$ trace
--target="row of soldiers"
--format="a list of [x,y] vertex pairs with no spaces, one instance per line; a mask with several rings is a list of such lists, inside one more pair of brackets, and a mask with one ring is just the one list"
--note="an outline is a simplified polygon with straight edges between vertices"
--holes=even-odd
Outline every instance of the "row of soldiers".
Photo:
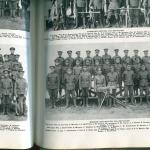
[[[54,30],[63,29],[67,28],[68,25],[69,27],[70,21],[68,20],[74,19],[75,23],[74,29],[75,28],[77,28],[82,25],[83,28],[90,27],[110,27],[114,24],[118,27],[121,25],[136,26],[136,27],[140,26],[143,18],[144,18],[144,24],[149,25],[150,21],[150,0],[66,0],[51,0],[49,6],[50,4],[49,14],[50,18],[49,19],[53,21]],[[141,13],[145,17],[139,17]]]
[[30,2],[30,0],[0,0],[0,17],[8,16],[9,15],[14,18],[16,17],[20,17],[28,15],[27,14],[27,12],[29,8]]
[[25,78],[23,77],[24,75],[23,67],[19,60],[20,55],[14,53],[16,48],[12,47],[10,49],[10,54],[5,54],[4,57],[1,53],[0,56],[0,99],[2,110],[4,115],[7,115],[10,111],[12,104],[14,104],[15,108],[15,113],[18,117],[19,116],[25,115],[26,111],[26,103],[27,87],[27,83]]
[[[83,101],[83,105],[87,105],[88,97],[91,96],[92,88],[94,88],[94,92],[98,97],[99,104],[101,104],[103,92],[107,88],[105,87],[110,87],[113,97],[116,97],[116,92],[118,88],[121,97],[124,89],[124,95],[125,101],[128,101],[128,96],[132,97],[131,98],[131,102],[134,103],[134,95],[139,95],[139,89],[140,91],[140,95],[143,96],[145,92],[147,102],[149,102],[149,92],[150,70],[150,56],[148,56],[148,50],[144,50],[144,55],[142,58],[138,55],[139,51],[134,49],[134,57],[128,56],[129,50],[124,50],[124,57],[119,57],[119,49],[115,49],[115,56],[111,57],[108,53],[108,48],[105,48],[104,51],[105,54],[101,57],[99,54],[100,52],[99,48],[95,50],[95,56],[92,58],[90,55],[91,51],[87,50],[86,53],[87,57],[83,59],[80,55],[80,51],[76,51],[77,57],[72,59],[72,50],[67,51],[68,56],[65,60],[62,56],[62,51],[58,51],[58,56],[55,60],[55,66],[50,66],[50,72],[47,76],[47,80],[46,83],[50,98],[52,102],[52,107],[55,107],[55,102],[57,98],[58,92],[60,97],[62,97],[62,89],[66,90],[65,91],[66,99],[66,105],[68,108],[69,104],[70,96],[74,99],[74,104],[76,107],[76,98],[82,96]],[[94,87],[92,87],[92,83],[94,80]],[[116,103],[113,100],[112,104]]]

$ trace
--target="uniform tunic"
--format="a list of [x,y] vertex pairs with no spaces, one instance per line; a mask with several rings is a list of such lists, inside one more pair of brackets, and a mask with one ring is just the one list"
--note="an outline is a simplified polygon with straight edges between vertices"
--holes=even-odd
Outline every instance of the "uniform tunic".
[[92,9],[101,10],[99,9],[104,9],[104,0],[90,0],[90,2],[89,6],[92,7],[94,8]]
[[117,88],[118,79],[118,75],[117,72],[110,72],[107,74],[108,86],[112,86],[114,90],[115,89]]
[[64,64],[64,58],[62,57],[58,57],[54,60],[57,61],[58,61],[61,66]]
[[126,86],[133,86],[134,74],[135,73],[131,70],[129,71],[125,70],[127,71],[124,71],[123,75],[124,83]]
[[69,66],[73,66],[74,64],[74,59],[71,57],[66,57],[68,58],[64,59],[69,61]]
[[106,60],[110,60],[108,61],[111,62],[111,56],[109,55],[103,55],[102,58],[103,64],[105,64]]
[[102,57],[98,55],[97,55],[93,57],[94,65],[95,63],[95,61],[98,60],[101,65],[102,61]]
[[119,59],[121,64],[121,57],[118,55],[117,55],[113,57],[112,60],[114,64],[116,63],[116,59]]
[[140,71],[139,75],[140,81],[140,87],[148,87],[148,72],[146,71]]
[[93,65],[93,61],[92,57],[86,57],[84,60],[84,65],[88,59],[90,61],[90,65]]
[[66,91],[67,90],[74,90],[75,88],[75,76],[72,74],[66,74],[64,78],[65,84]]
[[80,62],[80,65],[83,65],[83,58],[81,57],[76,57],[75,60],[75,64],[77,60]]
[[150,57],[148,56],[144,56],[142,59],[143,64],[148,64],[150,61]]
[[23,78],[18,78],[16,81],[16,91],[17,95],[22,95],[26,96],[27,92],[27,83],[25,79]]
[[107,87],[106,86],[105,76],[101,75],[97,75],[97,77],[96,75],[94,79],[95,89],[96,87],[96,92],[103,92],[103,90],[104,92],[103,87]]

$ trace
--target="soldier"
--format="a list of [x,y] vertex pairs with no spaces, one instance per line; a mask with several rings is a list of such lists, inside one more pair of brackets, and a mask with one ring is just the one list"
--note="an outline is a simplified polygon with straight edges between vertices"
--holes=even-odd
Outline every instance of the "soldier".
[[145,94],[143,93],[145,90],[146,98],[147,102],[149,103],[149,87],[148,82],[149,78],[148,71],[146,69],[145,65],[142,65],[141,68],[141,70],[139,74],[140,84],[140,95],[142,96]]
[[139,25],[139,16],[140,12],[141,0],[126,0],[126,5],[129,13],[131,25],[131,27],[136,26],[138,27]]
[[102,102],[103,95],[104,89],[106,86],[106,82],[105,77],[106,76],[102,75],[102,71],[100,67],[97,72],[97,74],[94,78],[94,89],[98,97],[98,106],[100,106]]
[[[114,66],[111,66],[110,68],[110,72],[108,73],[106,78],[108,85],[112,91],[113,98],[114,97],[116,97],[116,91],[118,84],[118,74],[116,71],[115,73]],[[110,105],[113,104],[111,105],[115,106],[115,101],[114,98],[112,103],[110,98]]]
[[86,107],[88,104],[88,95],[89,91],[91,88],[91,82],[92,78],[90,73],[87,71],[87,67],[85,66],[83,66],[83,70],[81,74],[80,75],[79,80],[79,84],[80,90],[82,90],[83,105],[84,106]]
[[6,69],[11,70],[11,64],[9,60],[9,56],[6,54],[4,55],[4,59],[3,68]]
[[84,66],[86,62],[88,59],[90,64],[92,67],[93,63],[93,60],[91,56],[89,55],[91,55],[91,51],[89,50],[87,50],[86,53],[87,56],[84,60]]
[[[103,73],[106,78],[107,75],[110,71],[110,63],[108,59],[106,59],[105,61],[105,65],[104,63],[102,69],[103,67]],[[107,86],[107,82],[106,80],[106,84]]]
[[9,77],[9,73],[8,69],[4,69],[3,74],[4,76],[1,81],[2,96],[3,111],[4,115],[7,115],[8,114],[11,101],[12,91],[12,86],[13,88],[12,83],[12,82],[10,78]]
[[17,77],[16,84],[16,90],[17,104],[19,109],[18,113],[16,109],[16,115],[24,116],[25,115],[26,107],[26,102],[27,88],[27,82],[25,78],[22,76],[24,76],[24,72],[21,68],[19,71],[18,79]]
[[134,50],[135,55],[132,57],[133,66],[134,74],[135,72],[134,85],[134,94],[137,95],[138,95],[139,83],[139,73],[141,69],[141,59],[139,55],[138,57],[138,50]]
[[150,60],[150,56],[148,56],[148,50],[144,50],[143,53],[144,51],[144,56],[142,58],[142,62],[144,65],[148,64],[149,60]]
[[66,107],[69,107],[70,95],[72,97],[74,105],[76,108],[76,104],[75,89],[75,76],[74,76],[71,68],[69,68],[68,67],[67,72],[65,75],[64,80],[65,86],[66,90],[65,88],[66,92]]
[[121,58],[118,53],[119,53],[119,49],[115,49],[114,52],[115,50],[115,55],[112,59],[113,64],[117,63],[116,62],[116,59],[120,59],[119,63],[120,62],[121,64]]
[[113,14],[114,14],[116,21],[116,25],[118,28],[119,24],[119,7],[120,9],[121,1],[119,0],[108,0],[110,1],[109,4],[108,9],[108,13],[106,21],[108,27],[110,27],[111,26],[110,21],[111,18]]
[[15,18],[16,17],[17,7],[19,0],[11,0],[7,1],[10,9],[11,17]]
[[122,76],[124,77],[122,77],[124,82],[124,87],[125,93],[124,91],[125,101],[128,102],[128,93],[129,91],[129,95],[131,99],[132,104],[134,104],[134,99],[133,88],[134,82],[133,84],[134,78],[134,73],[132,69],[131,71],[131,66],[129,65],[127,65],[127,69],[124,71]]
[[64,52],[61,51],[56,52],[58,53],[58,57],[55,59],[58,59],[60,65],[63,66],[64,62],[64,58],[62,57],[62,53]]
[[[4,55],[0,54],[0,62],[3,62],[3,56]],[[0,50],[1,50],[1,49],[0,48]]]
[[70,50],[67,51],[68,56],[69,57],[65,58],[69,60],[69,66],[72,67],[73,67],[74,63],[74,59],[72,57],[72,51]]
[[83,28],[86,28],[86,22],[85,24],[86,17],[85,13],[86,9],[86,0],[74,0],[75,12],[75,25],[76,23],[75,28],[78,28],[79,26],[80,19],[82,19]]
[[81,65],[79,64],[81,63],[79,59],[77,59],[76,62],[76,64],[73,68],[73,73],[75,76],[75,89],[77,97],[80,96],[79,82],[79,77],[81,73],[82,69]]
[[122,59],[123,69],[126,70],[127,65],[131,65],[131,59],[129,55],[128,57],[128,54],[129,50],[125,49],[124,51],[124,55],[125,55]]
[[104,51],[104,55],[102,57],[103,64],[107,63],[106,62],[106,60],[110,61],[108,62],[111,63],[111,57],[108,53],[108,48],[105,48]]
[[[101,27],[105,24],[103,23],[104,19],[103,21],[104,15],[104,0],[90,0],[89,7],[91,10],[91,16],[92,20],[91,20],[93,24],[93,27],[97,27],[97,25],[100,25]],[[98,11],[100,13],[97,13]],[[94,13],[95,11],[96,13]]]
[[85,61],[85,65],[87,68],[87,70],[92,76],[93,74],[94,69],[93,71],[93,65],[92,67],[90,59],[86,59]]
[[58,94],[59,84],[60,84],[58,75],[55,71],[55,66],[51,66],[49,67],[50,69],[50,73],[48,73],[46,80],[46,87],[49,94],[50,100],[52,103],[52,108],[55,108],[56,106],[57,92]]
[[80,66],[84,65],[83,64],[83,58],[79,55],[81,54],[80,51],[76,51],[77,58],[76,56],[75,61],[75,65],[76,63],[76,61],[79,60],[80,62]]
[[4,12],[5,0],[0,0],[0,17],[3,17],[4,16]]
[[102,60],[101,56],[99,56],[100,51],[101,50],[97,49],[95,51],[95,56],[93,58],[94,65],[95,65],[95,61],[98,60],[100,65],[101,63],[102,65]]
[[14,54],[15,50],[14,46],[13,48],[12,46],[10,49],[10,54],[8,55],[9,59],[10,62],[14,62],[16,59],[16,55]]

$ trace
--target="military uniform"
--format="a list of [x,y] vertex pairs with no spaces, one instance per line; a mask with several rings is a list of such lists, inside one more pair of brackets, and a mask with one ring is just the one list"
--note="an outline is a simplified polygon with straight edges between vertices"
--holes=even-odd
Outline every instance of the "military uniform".
[[75,82],[76,80],[74,75],[72,74],[67,74],[69,73],[65,74],[64,80],[65,84],[66,96],[66,107],[70,106],[69,105],[69,102],[70,96],[71,94],[74,104],[74,106],[76,106],[76,102],[75,91]]
[[102,57],[102,61],[104,65],[107,59],[108,60],[110,64],[111,62],[111,57],[108,53],[107,55],[108,49],[104,49],[105,53]]
[[88,105],[88,96],[89,90],[91,87],[91,82],[92,78],[90,73],[88,71],[84,71],[80,74],[79,81],[79,86],[82,91],[83,105],[86,106]]
[[129,65],[133,64],[132,63],[132,59],[131,59],[129,55],[128,57],[128,50],[124,50],[125,55],[122,59],[123,69],[126,70],[126,66]]
[[9,60],[8,62],[8,55],[5,54],[4,56],[4,60],[3,67],[5,69],[11,70],[11,64]]
[[144,50],[143,53],[144,51],[144,56],[142,58],[142,63],[145,65],[149,63],[150,61],[150,56],[148,56],[148,50]]
[[[3,111],[3,113],[7,115],[9,110],[9,106],[11,102],[12,90],[12,86],[13,88],[12,82],[8,75],[6,77],[5,74],[1,81],[2,96]],[[8,74],[9,73],[8,70],[5,69],[3,72],[4,74],[7,73]]]
[[[51,72],[53,73],[49,73],[47,76],[46,85],[50,98],[50,99],[52,102],[52,108],[54,108],[56,104],[57,95],[59,87],[59,83],[60,85],[58,74],[55,72]],[[55,67],[51,67],[49,68],[53,68]]]
[[95,61],[97,61],[98,60],[100,65],[101,63],[102,65],[102,58],[103,57],[99,56],[99,50],[96,50],[95,49],[95,53],[97,51],[97,53],[93,58],[94,65],[95,65]]
[[63,66],[64,62],[65,59],[62,57],[58,57],[54,60],[57,61],[58,61],[61,66]]
[[[21,77],[20,78],[20,74],[16,81],[16,91],[17,101],[19,108],[19,113],[18,111],[19,115],[25,115],[26,106],[26,102],[27,88],[27,83],[25,78]],[[20,72],[19,70],[19,75],[21,71],[22,73],[23,71],[22,69]]]
[[86,65],[86,62],[89,61],[89,65],[91,65],[92,67],[93,63],[93,59],[90,55],[91,51],[87,50],[86,52],[87,56],[84,60],[84,65]]
[[121,62],[121,57],[118,55],[119,49],[116,49],[114,50],[116,54],[114,55],[116,56],[112,57],[112,62],[113,64],[117,63],[116,60],[119,61],[116,59],[119,59],[120,64]]
[[72,51],[68,50],[70,51],[67,51],[68,55],[71,55],[65,59],[65,61],[68,60],[69,62],[69,66],[72,67],[73,67],[74,63],[74,58],[72,58],[71,53],[72,55]]
[[74,61],[75,61],[75,65],[77,60],[78,61],[80,62],[80,66],[84,65],[83,64],[83,59],[84,58],[80,57],[80,51],[78,51],[76,52],[77,56]]
[[16,59],[16,55],[14,54],[15,48],[13,47],[10,48],[11,54],[8,55],[8,58],[10,62],[14,62]]

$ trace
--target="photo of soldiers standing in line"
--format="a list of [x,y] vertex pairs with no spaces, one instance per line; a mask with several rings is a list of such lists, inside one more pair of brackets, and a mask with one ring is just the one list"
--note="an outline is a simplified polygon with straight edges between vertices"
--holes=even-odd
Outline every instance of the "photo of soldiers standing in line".
[[27,82],[25,78],[22,76],[24,76],[24,72],[23,67],[21,63],[19,60],[20,55],[19,55],[15,53],[15,49],[16,48],[12,47],[10,49],[10,54],[4,54],[4,57],[1,53],[2,60],[4,60],[0,62],[0,75],[1,73],[0,82],[0,90],[1,88],[0,97],[1,103],[0,107],[2,108],[2,113],[5,115],[10,115],[11,113],[15,113],[16,116],[26,116],[27,108],[26,104],[27,88]]
[[[52,20],[51,25],[46,24],[46,30],[52,29],[57,30],[77,29],[94,28],[111,28],[109,27],[115,28],[134,27],[138,27],[149,26],[150,14],[149,10],[150,8],[150,1],[148,0],[70,0],[64,1],[60,0],[58,4],[56,0],[46,0],[51,2],[49,5],[49,9],[46,9],[47,13],[44,14],[52,14],[50,15],[45,16],[45,21]],[[59,25],[54,23],[59,21]]]

